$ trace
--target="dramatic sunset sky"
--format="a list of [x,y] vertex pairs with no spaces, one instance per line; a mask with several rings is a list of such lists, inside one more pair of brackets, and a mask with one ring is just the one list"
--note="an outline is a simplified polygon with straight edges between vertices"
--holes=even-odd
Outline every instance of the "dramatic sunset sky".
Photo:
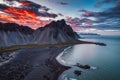
[[44,26],[54,20],[58,20],[65,19],[67,23],[76,29],[81,28],[85,28],[92,27],[90,28],[108,29],[112,29],[112,30],[116,29],[120,29],[120,0],[0,0],[0,22],[7,23],[7,22],[12,23],[16,23],[21,25],[28,26],[34,29],[38,28],[39,27]]

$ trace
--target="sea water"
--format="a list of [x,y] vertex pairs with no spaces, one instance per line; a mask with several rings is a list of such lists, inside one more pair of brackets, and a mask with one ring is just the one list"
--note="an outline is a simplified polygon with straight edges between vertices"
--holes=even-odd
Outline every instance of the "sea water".
[[[100,42],[104,43],[108,46],[100,46],[92,44],[83,44],[72,46],[65,50],[64,51],[62,54],[61,59],[65,62],[63,63],[69,66],[76,65],[74,64],[79,63],[83,65],[88,65],[93,66],[94,70],[93,69],[89,70],[86,70],[76,67],[73,66],[71,69],[67,70],[60,76],[60,80],[120,80],[120,37],[119,35],[110,36],[112,35],[107,36],[103,35],[105,36],[92,37],[92,36],[82,39],[83,40],[87,41]],[[79,70],[83,72],[82,73],[80,76],[75,75],[74,72],[75,70]]]

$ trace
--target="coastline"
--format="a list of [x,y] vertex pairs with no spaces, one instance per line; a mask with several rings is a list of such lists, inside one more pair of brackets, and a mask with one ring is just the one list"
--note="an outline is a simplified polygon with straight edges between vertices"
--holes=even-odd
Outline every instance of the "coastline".
[[[0,78],[4,80],[9,80],[7,79],[12,80],[20,80],[24,78],[24,80],[44,80],[48,79],[53,80],[57,80],[61,74],[62,73],[66,70],[72,67],[70,66],[66,66],[59,63],[56,59],[56,58],[60,53],[64,51],[65,48],[71,45],[73,45],[73,43],[71,44],[67,43],[67,45],[65,42],[63,47],[63,43],[61,46],[54,44],[55,45],[45,46],[47,45],[43,46],[39,46],[39,45],[35,47],[32,46],[32,49],[30,45],[30,48],[25,48],[23,49],[19,48],[21,49],[17,55],[15,56],[17,57],[12,58],[12,60],[1,66],[0,67],[0,74],[3,74],[1,75],[0,76]],[[79,41],[79,42],[75,42],[74,45],[79,43],[80,44],[94,44],[101,45],[101,43],[103,47],[103,43],[87,42],[81,41],[83,42]],[[16,53],[18,50],[17,48],[17,50],[15,49]],[[13,53],[13,50],[9,50],[12,51]],[[9,72],[9,74],[6,73]],[[20,77],[21,76],[23,77]]]
[[44,46],[48,47],[47,46],[51,47],[64,46],[70,46],[78,44],[93,44],[102,46],[106,46],[106,44],[105,43],[95,42],[84,41],[78,40],[74,40],[76,41],[63,42],[51,44],[46,43],[42,44],[33,44],[19,45],[5,46],[0,47],[0,53],[7,52],[11,52],[21,49],[32,48],[39,47],[43,47],[41,46],[46,47]]
[[[35,48],[34,49],[25,49],[20,51],[20,53],[9,62],[5,63],[5,64],[0,66],[0,78],[4,80],[9,80],[7,79],[12,80],[20,80],[24,77],[24,80],[40,80],[40,79],[45,80],[47,79],[45,78],[49,78],[53,80],[57,80],[60,74],[64,71],[70,68],[71,67],[66,67],[58,63],[56,59],[55,59],[58,54],[62,51],[63,51],[64,48],[62,47],[50,47],[46,48],[44,47],[41,47],[37,48],[37,52]],[[36,77],[40,77],[37,79],[36,78]],[[48,56],[50,55],[52,54],[52,56]],[[43,71],[45,72],[41,72],[41,70]],[[9,73],[9,74],[7,73],[8,71]],[[39,74],[39,75],[36,74],[40,73]],[[32,58],[31,60],[29,59]],[[47,74],[49,73],[50,75]],[[22,76],[23,76],[23,77],[19,77]],[[27,50],[27,52],[25,51]],[[36,54],[33,54],[34,53]],[[42,60],[39,60],[40,59]],[[35,74],[37,75],[34,75]]]

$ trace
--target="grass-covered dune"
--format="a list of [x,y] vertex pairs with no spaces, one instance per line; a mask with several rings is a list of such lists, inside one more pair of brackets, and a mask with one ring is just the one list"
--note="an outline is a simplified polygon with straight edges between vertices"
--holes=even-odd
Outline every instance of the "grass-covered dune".
[[77,44],[94,44],[104,46],[106,46],[106,44],[97,42],[93,42],[81,41],[78,40],[78,41],[65,42],[52,44],[44,44],[46,43],[42,44],[32,44],[18,45],[8,46],[0,47],[0,52],[8,52],[17,50],[27,48],[31,48],[43,46],[52,46],[50,47],[59,46],[69,46]]

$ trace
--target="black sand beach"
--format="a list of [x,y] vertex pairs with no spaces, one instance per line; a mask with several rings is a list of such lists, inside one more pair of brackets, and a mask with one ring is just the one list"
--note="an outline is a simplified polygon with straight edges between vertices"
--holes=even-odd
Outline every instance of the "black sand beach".
[[66,67],[61,65],[57,62],[55,58],[57,57],[60,52],[62,52],[65,47],[38,47],[40,48],[24,49],[16,51],[16,53],[17,55],[11,60],[7,63],[3,64],[5,65],[0,66],[0,80],[57,80],[59,76],[64,70],[69,69],[69,67]]

